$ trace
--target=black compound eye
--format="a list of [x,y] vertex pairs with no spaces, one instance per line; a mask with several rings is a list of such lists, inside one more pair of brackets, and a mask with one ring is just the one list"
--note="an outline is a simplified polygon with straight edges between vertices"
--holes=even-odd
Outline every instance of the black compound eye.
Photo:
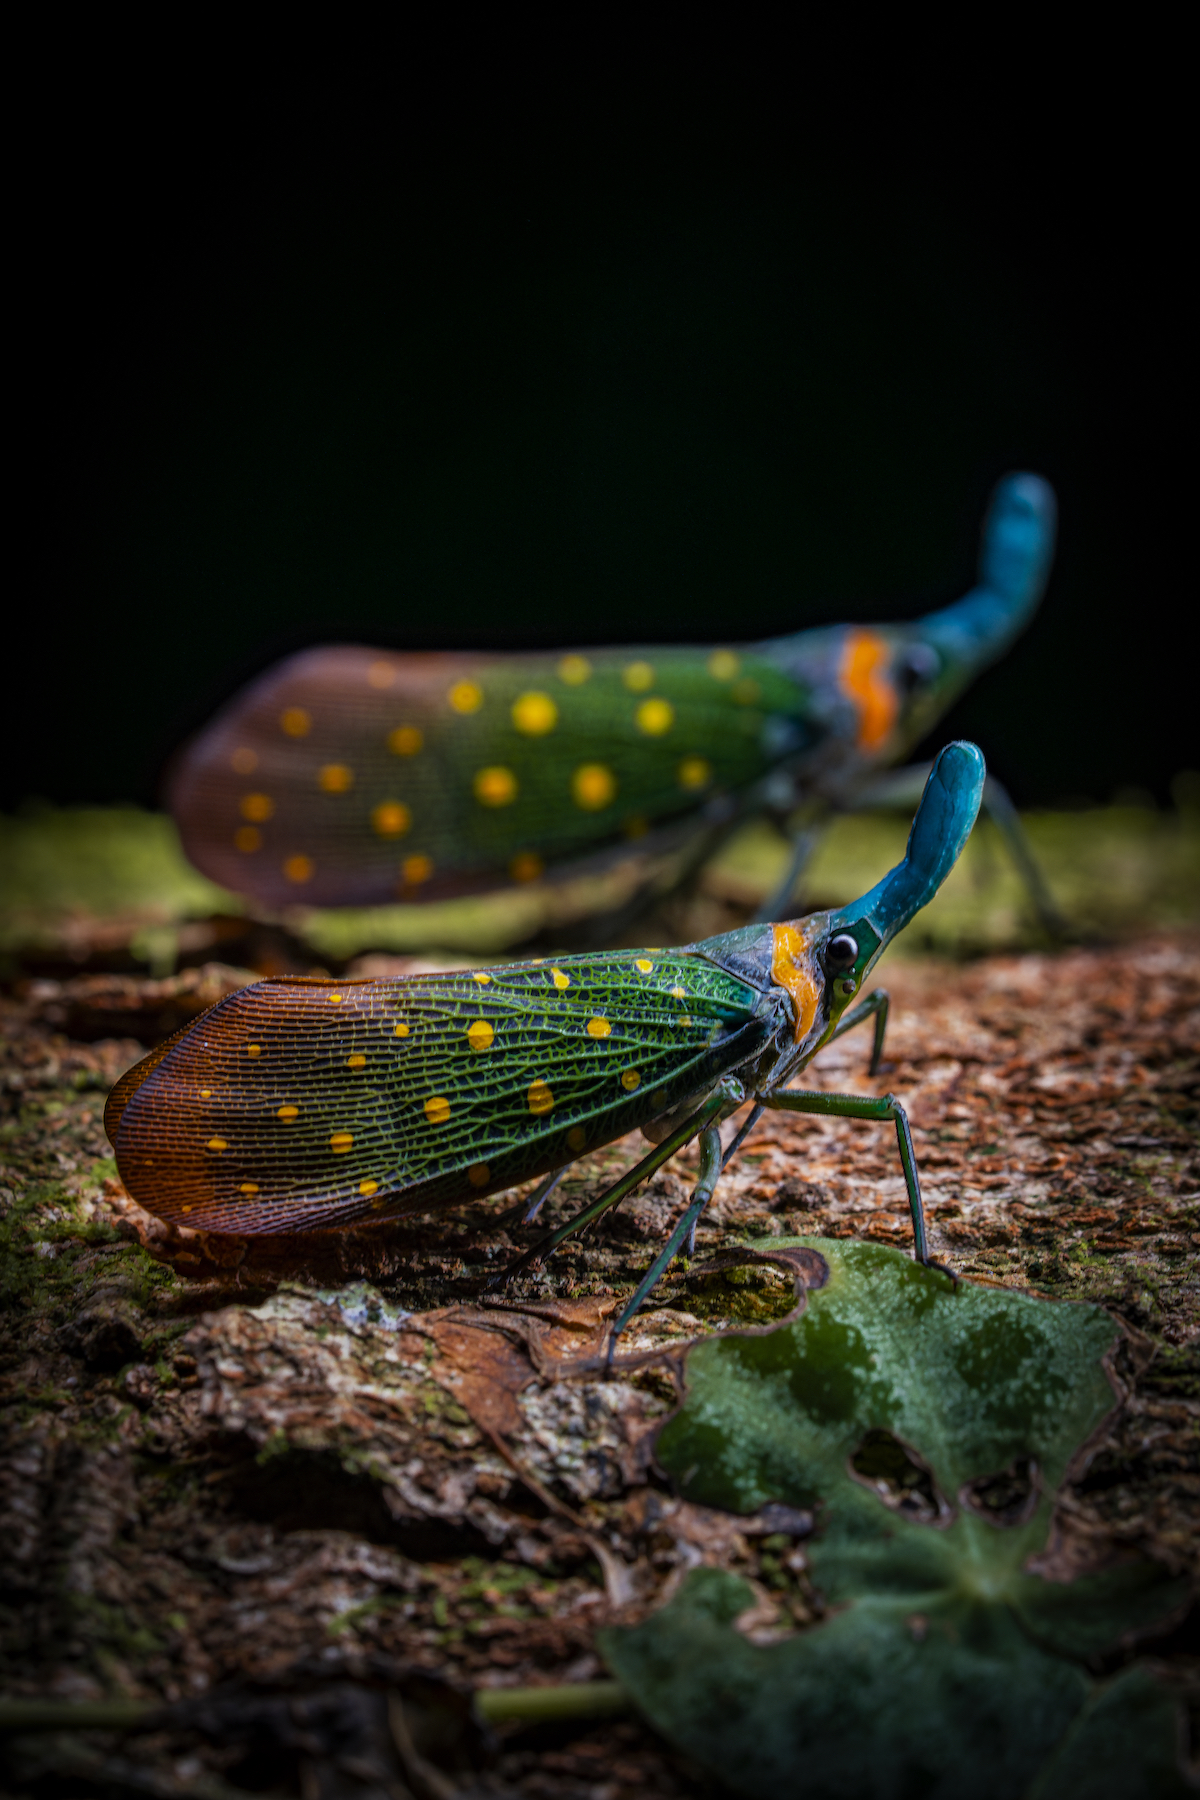
[[918,642],[906,647],[898,661],[897,672],[900,685],[905,692],[909,693],[933,680],[940,668],[940,659],[931,646]]
[[859,947],[856,940],[847,933],[839,933],[830,940],[826,952],[826,961],[829,968],[836,970],[844,969],[853,965],[859,955]]

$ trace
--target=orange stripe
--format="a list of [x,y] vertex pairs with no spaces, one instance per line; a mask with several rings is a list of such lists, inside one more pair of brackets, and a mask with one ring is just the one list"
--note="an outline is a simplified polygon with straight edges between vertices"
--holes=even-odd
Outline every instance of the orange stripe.
[[888,673],[890,654],[886,641],[868,630],[852,630],[847,633],[839,669],[839,684],[843,693],[855,703],[859,713],[858,748],[865,750],[877,750],[887,738],[895,722],[898,710],[898,698]]
[[789,993],[794,1003],[796,1012],[795,1041],[799,1044],[811,1029],[816,1016],[821,990],[814,971],[809,938],[790,924],[773,925],[772,979]]

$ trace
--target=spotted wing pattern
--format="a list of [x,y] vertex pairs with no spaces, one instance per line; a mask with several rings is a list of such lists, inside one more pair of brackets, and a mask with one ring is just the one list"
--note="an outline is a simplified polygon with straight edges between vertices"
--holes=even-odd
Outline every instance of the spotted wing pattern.
[[111,1097],[105,1121],[128,1191],[149,1211],[182,1224],[250,1236],[305,1232],[432,1206],[458,1204],[558,1166],[648,1121],[755,1053],[771,1035],[771,1003],[757,988],[687,951],[632,951],[459,973],[360,983],[302,980],[264,981],[228,997],[123,1078]]
[[805,683],[753,651],[671,648],[549,656],[401,655],[347,646],[315,649],[288,659],[247,688],[186,750],[171,784],[170,800],[189,858],[215,880],[266,903],[363,904],[417,899],[538,877],[544,867],[644,834],[650,827],[694,811],[718,793],[742,789],[811,737]]

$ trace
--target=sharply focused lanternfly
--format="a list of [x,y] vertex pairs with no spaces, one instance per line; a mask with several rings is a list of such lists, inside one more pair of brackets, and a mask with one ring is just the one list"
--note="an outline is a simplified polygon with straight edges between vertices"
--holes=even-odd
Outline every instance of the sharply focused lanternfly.
[[[751,926],[680,949],[617,950],[459,972],[351,983],[309,978],[265,980],[223,1000],[129,1071],[109,1096],[105,1122],[125,1185],[139,1204],[167,1221],[237,1238],[301,1238],[467,1201],[542,1176],[542,1195],[572,1161],[640,1126],[657,1148],[610,1190],[529,1254],[542,1256],[621,1198],[690,1139],[701,1138],[700,1178],[691,1203],[616,1328],[641,1302],[710,1200],[720,1169],[764,1108],[895,1121],[919,1260],[928,1260],[919,1184],[907,1119],[896,1099],[791,1090],[786,1085],[829,1040],[870,1017],[875,1021],[874,1071],[881,1052],[888,999],[881,989],[846,1009],[887,944],[934,895],[962,850],[979,808],[986,770],[976,746],[955,742],[940,753],[929,776],[902,862],[860,900],[789,923]],[[749,1099],[754,1109],[723,1158],[718,1125]]]
[[[798,806],[838,809],[865,803],[915,804],[923,778],[879,777],[918,742],[976,674],[1005,651],[1040,603],[1053,555],[1056,511],[1052,489],[1035,474],[1017,474],[997,485],[985,522],[978,585],[959,602],[907,625],[827,627],[742,647],[609,648],[562,654],[400,654],[344,645],[308,650],[276,666],[241,693],[183,753],[168,794],[189,858],[210,877],[265,904],[361,905],[429,898],[536,879],[640,839],[644,848],[693,842],[701,860],[738,819],[759,811],[792,823],[798,851],[787,887],[793,887],[812,834],[801,829]],[[1047,921],[1053,910],[1006,795],[990,780],[984,802],[1008,837]]]

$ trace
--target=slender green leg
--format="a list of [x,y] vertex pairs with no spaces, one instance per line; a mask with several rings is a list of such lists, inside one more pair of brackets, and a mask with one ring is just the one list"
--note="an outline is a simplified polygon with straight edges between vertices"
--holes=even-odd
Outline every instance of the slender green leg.
[[800,830],[793,839],[792,853],[783,878],[776,889],[760,907],[754,916],[752,923],[766,923],[789,918],[795,891],[821,837],[823,824],[808,826]]
[[[722,1172],[734,1157],[752,1128],[761,1116],[764,1109],[762,1104],[756,1104],[723,1154],[721,1165]],[[689,1258],[694,1255],[697,1218],[693,1220],[688,1236],[686,1253]]]
[[719,1129],[715,1122],[707,1126],[701,1136],[700,1172],[691,1202],[613,1327],[608,1346],[608,1360],[611,1364],[617,1338],[659,1280],[685,1240],[693,1237],[697,1221],[711,1199],[723,1167]]
[[874,1014],[874,1043],[868,1072],[872,1077],[877,1073],[882,1055],[890,1002],[888,990],[876,989],[863,1001],[844,1016],[830,1036],[829,1043]]
[[1034,854],[1016,809],[1006,789],[990,774],[984,784],[982,805],[1000,832],[1029,893],[1041,924],[1051,938],[1060,941],[1068,935],[1067,923],[1052,894],[1045,876]]
[[526,1202],[518,1209],[521,1214],[520,1222],[524,1224],[532,1223],[536,1218],[549,1194],[553,1191],[570,1165],[567,1165],[544,1178]]
[[723,1155],[721,1165],[722,1171],[728,1166],[751,1130],[761,1116],[765,1105],[760,1102],[755,1104],[747,1118],[740,1128]]
[[511,1225],[529,1223],[535,1220],[544,1202],[573,1164],[568,1163],[544,1177],[528,1198],[521,1201],[500,1215],[496,1221],[496,1226],[506,1228]]
[[589,943],[606,946],[616,941],[649,909],[672,899],[691,882],[698,872],[717,852],[736,827],[742,823],[743,814],[735,812],[731,819],[715,827],[705,828],[685,844],[674,868],[640,886],[624,905],[591,921],[587,935]]
[[615,1205],[694,1137],[698,1135],[723,1111],[739,1103],[744,1096],[741,1084],[726,1077],[695,1113],[608,1190],[571,1219],[544,1238],[488,1284],[492,1287],[501,1285],[533,1265],[541,1262],[563,1243]]
[[880,1098],[809,1091],[784,1091],[779,1093],[762,1097],[764,1105],[773,1110],[857,1118],[875,1121],[892,1120],[895,1124],[901,1161],[913,1222],[916,1260],[924,1265],[929,1263],[923,1207],[909,1124],[904,1108],[891,1094]]

